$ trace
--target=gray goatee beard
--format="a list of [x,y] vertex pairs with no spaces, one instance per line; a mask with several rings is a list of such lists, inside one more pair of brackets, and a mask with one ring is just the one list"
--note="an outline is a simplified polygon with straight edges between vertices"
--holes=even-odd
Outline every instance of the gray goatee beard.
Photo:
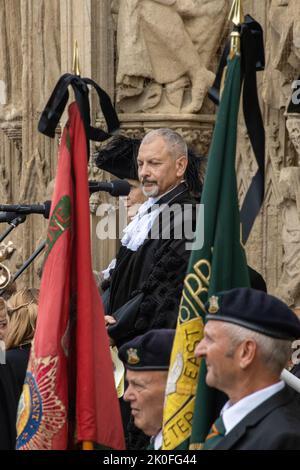
[[157,196],[159,192],[159,188],[157,184],[154,184],[152,189],[147,190],[144,185],[143,183],[142,186],[142,191],[145,197],[153,197]]

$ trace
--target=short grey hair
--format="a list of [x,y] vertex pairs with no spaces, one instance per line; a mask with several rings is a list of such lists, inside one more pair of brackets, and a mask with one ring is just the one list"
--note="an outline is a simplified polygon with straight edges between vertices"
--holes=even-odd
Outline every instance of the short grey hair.
[[141,145],[151,143],[155,138],[160,137],[164,140],[167,146],[169,152],[172,157],[176,160],[180,157],[184,155],[187,159],[188,153],[187,145],[181,135],[175,131],[168,128],[161,128],[150,131],[146,134],[141,143]]
[[225,334],[229,337],[232,348],[228,353],[229,355],[234,353],[234,351],[243,341],[251,339],[256,342],[258,350],[258,354],[268,370],[270,372],[279,376],[284,368],[286,367],[287,363],[290,358],[291,354],[292,341],[288,340],[274,338],[265,335],[234,324],[224,322],[223,325]]

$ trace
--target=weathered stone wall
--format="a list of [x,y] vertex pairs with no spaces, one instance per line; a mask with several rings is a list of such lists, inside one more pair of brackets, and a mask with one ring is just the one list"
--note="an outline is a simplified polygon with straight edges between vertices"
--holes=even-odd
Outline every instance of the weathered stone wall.
[[[207,89],[211,85],[223,42],[228,30],[227,16],[231,0],[50,0],[0,0],[1,31],[0,36],[0,199],[2,203],[45,201],[55,171],[59,134],[53,141],[38,134],[37,125],[40,113],[59,76],[72,69],[73,43],[77,38],[82,75],[94,78],[115,99],[124,133],[141,136],[149,129],[166,126],[176,129],[202,153],[206,153],[210,142],[216,110],[206,96]],[[300,75],[300,0],[244,0],[244,11],[255,17],[264,27],[267,61],[266,70],[258,74],[259,91],[266,133],[266,193],[265,202],[246,246],[249,264],[262,273],[266,280],[270,291],[279,295],[291,305],[300,306],[300,243],[299,200],[300,122],[298,115],[290,116],[286,115],[286,106],[291,94],[291,82]],[[46,223],[40,216],[30,216],[11,238],[17,249],[8,263],[13,272],[45,236]],[[239,122],[237,165],[239,192],[241,202],[257,168],[241,114]],[[98,269],[105,266],[116,252],[116,241],[99,241],[96,236],[96,226],[99,218],[91,212],[94,267]],[[36,262],[20,279],[20,283],[38,283],[37,270],[40,263]],[[95,98],[93,97],[93,119],[100,125],[102,121]],[[102,179],[106,176],[91,165],[90,174],[93,179]],[[93,197],[93,205],[107,200],[103,195]]]
[[[299,34],[300,4],[295,0],[270,0],[263,2],[252,1],[246,2],[246,9],[261,22],[265,33],[266,68],[260,79],[260,92],[266,135],[266,155],[265,184],[266,192],[264,205],[247,244],[248,261],[266,277],[269,290],[282,298],[291,306],[299,307],[299,294],[300,290],[299,277],[300,248],[299,163],[299,125],[298,116],[288,116],[286,110],[292,94],[292,82],[299,77],[300,67],[300,49]],[[252,153],[250,149],[246,152],[242,152],[240,178],[246,186],[253,163]],[[241,148],[245,148],[245,138],[240,136],[239,141]]]
[[[91,76],[105,88],[113,96],[114,59],[113,44],[114,36],[109,0],[28,0],[1,0],[0,5],[1,30],[0,37],[0,154],[0,195],[1,203],[25,203],[42,202],[51,197],[52,182],[55,172],[60,131],[57,129],[57,137],[52,140],[38,133],[37,126],[40,115],[58,79],[63,73],[72,71],[73,48],[75,38],[79,45],[81,71],[86,76]],[[46,235],[46,222],[41,216],[31,215],[21,227],[20,225],[6,241],[13,240],[15,250],[10,260],[5,262],[13,274],[31,254]],[[100,247],[94,238],[95,265],[105,265],[115,252],[115,243],[103,242]],[[19,284],[39,284],[38,272],[42,262],[39,258],[20,278]],[[96,121],[96,105],[92,120]],[[98,172],[94,177],[101,177]],[[3,233],[6,227],[2,224]]]

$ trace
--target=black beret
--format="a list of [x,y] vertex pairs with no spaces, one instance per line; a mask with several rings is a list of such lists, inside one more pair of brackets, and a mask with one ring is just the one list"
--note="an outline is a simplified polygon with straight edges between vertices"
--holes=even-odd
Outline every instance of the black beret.
[[277,298],[262,291],[249,288],[236,288],[231,290],[218,293],[210,298],[206,307],[207,311],[206,320],[217,320],[232,323],[249,329],[268,336],[280,339],[292,340],[300,337],[300,321],[294,313],[287,305]]
[[138,336],[120,347],[119,352],[119,357],[122,361],[127,369],[134,370],[169,370],[170,357],[171,355],[173,342],[175,334],[175,330],[171,329],[153,329],[142,335]]

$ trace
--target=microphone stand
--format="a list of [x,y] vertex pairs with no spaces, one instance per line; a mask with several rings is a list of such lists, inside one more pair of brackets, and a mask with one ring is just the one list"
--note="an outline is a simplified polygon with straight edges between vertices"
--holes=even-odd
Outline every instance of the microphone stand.
[[21,268],[13,275],[10,282],[6,287],[1,290],[0,291],[0,296],[2,295],[7,288],[8,287],[20,277],[21,275],[27,268],[38,256],[44,249],[46,245],[46,241],[43,241],[38,247],[32,254],[25,262]]
[[21,215],[17,217],[9,223],[10,227],[0,236],[0,243],[21,223],[25,222],[26,218],[26,215]]
[[[43,241],[38,247],[32,254],[25,262],[21,268],[12,276],[11,280],[8,285],[4,288],[0,290],[0,297],[4,292],[12,283],[16,281],[27,268],[39,255],[44,249],[46,245],[46,241]],[[2,236],[0,236],[0,243],[7,237],[9,233],[21,223],[23,223],[26,219],[26,215],[21,214],[17,218],[10,222],[11,227],[8,228]],[[98,182],[93,181],[89,181],[89,185],[90,195],[95,192],[99,192],[102,190],[98,186]]]

